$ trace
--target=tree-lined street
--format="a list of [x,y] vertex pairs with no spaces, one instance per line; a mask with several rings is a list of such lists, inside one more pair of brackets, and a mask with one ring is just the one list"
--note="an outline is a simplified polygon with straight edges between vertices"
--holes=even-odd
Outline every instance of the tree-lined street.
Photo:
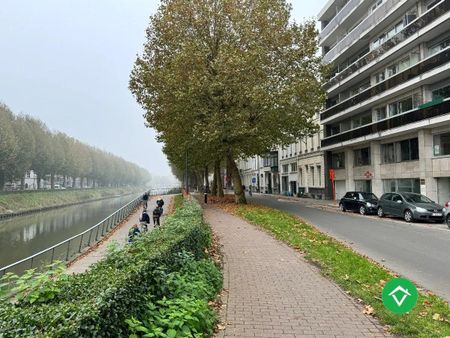
[[345,242],[357,251],[368,256],[392,270],[416,282],[420,285],[450,300],[450,232],[442,227],[431,228],[418,224],[403,223],[390,220],[359,216],[331,211],[322,210],[305,206],[300,202],[281,200],[277,196],[261,195],[253,195],[249,200],[254,202],[291,213],[318,227],[322,231],[326,232],[338,239]]

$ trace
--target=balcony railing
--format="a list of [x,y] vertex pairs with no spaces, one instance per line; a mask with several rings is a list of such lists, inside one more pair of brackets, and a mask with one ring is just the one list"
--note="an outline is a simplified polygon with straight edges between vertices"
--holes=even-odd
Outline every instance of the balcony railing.
[[343,111],[369,99],[370,98],[379,94],[387,90],[395,87],[403,83],[423,74],[433,69],[450,62],[450,48],[447,48],[439,53],[430,57],[403,71],[393,76],[378,84],[373,86],[354,96],[326,110],[321,115],[321,120],[324,120]]
[[345,49],[349,46],[353,44],[360,39],[361,35],[367,30],[376,26],[392,12],[392,8],[396,6],[400,2],[397,0],[387,0],[382,4],[373,12],[369,15],[340,41],[324,56],[324,61],[329,62],[333,61],[337,55],[338,55]]
[[320,39],[322,39],[327,36],[335,29],[340,25],[343,20],[344,19],[354,10],[358,7],[363,0],[349,0],[341,10],[322,30],[320,34]]
[[363,67],[370,63],[384,54],[394,47],[425,27],[450,10],[450,1],[442,1],[442,2],[428,11],[405,27],[402,31],[385,42],[379,47],[369,52],[351,64],[328,81],[324,86],[326,90],[338,84],[343,80],[356,72]]
[[417,108],[390,118],[370,124],[365,126],[332,136],[326,138],[321,141],[322,148],[354,139],[367,136],[394,128],[400,127],[412,123],[450,113],[450,99],[446,99],[445,101],[436,101],[433,105],[421,106],[425,108]]

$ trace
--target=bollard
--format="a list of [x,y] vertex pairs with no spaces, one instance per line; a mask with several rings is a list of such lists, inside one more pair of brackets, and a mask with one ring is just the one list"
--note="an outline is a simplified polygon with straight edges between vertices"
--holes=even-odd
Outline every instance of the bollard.
[[207,204],[207,193],[204,193],[204,203]]

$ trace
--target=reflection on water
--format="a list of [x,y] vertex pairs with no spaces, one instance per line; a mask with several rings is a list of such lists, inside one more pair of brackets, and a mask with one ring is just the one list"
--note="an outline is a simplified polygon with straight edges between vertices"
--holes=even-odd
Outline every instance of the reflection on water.
[[88,203],[22,216],[12,218],[0,221],[0,268],[24,258],[45,249],[85,230],[99,222],[136,197],[133,195],[129,195],[105,200]]

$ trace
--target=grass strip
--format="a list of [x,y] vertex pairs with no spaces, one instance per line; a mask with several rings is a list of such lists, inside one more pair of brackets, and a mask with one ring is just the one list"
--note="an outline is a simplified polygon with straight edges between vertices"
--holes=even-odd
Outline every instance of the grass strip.
[[450,336],[450,310],[446,301],[430,292],[420,290],[417,305],[412,311],[404,315],[398,315],[391,312],[384,307],[381,297],[383,286],[396,275],[368,258],[361,255],[329,236],[319,231],[314,227],[303,222],[299,218],[278,210],[258,205],[226,205],[225,209],[270,232],[278,239],[303,252],[306,259],[318,265],[324,275],[333,280],[351,295],[366,304],[366,312],[377,317],[381,323],[390,327],[390,332],[407,337],[445,337]]
[[180,194],[175,196],[174,195],[173,206],[174,204],[173,209],[176,210],[182,207],[184,202],[184,198],[182,194]]
[[93,189],[61,190],[30,192],[0,194],[0,214],[8,212],[18,212],[49,207],[81,202],[120,195],[137,191],[130,188],[103,188]]

